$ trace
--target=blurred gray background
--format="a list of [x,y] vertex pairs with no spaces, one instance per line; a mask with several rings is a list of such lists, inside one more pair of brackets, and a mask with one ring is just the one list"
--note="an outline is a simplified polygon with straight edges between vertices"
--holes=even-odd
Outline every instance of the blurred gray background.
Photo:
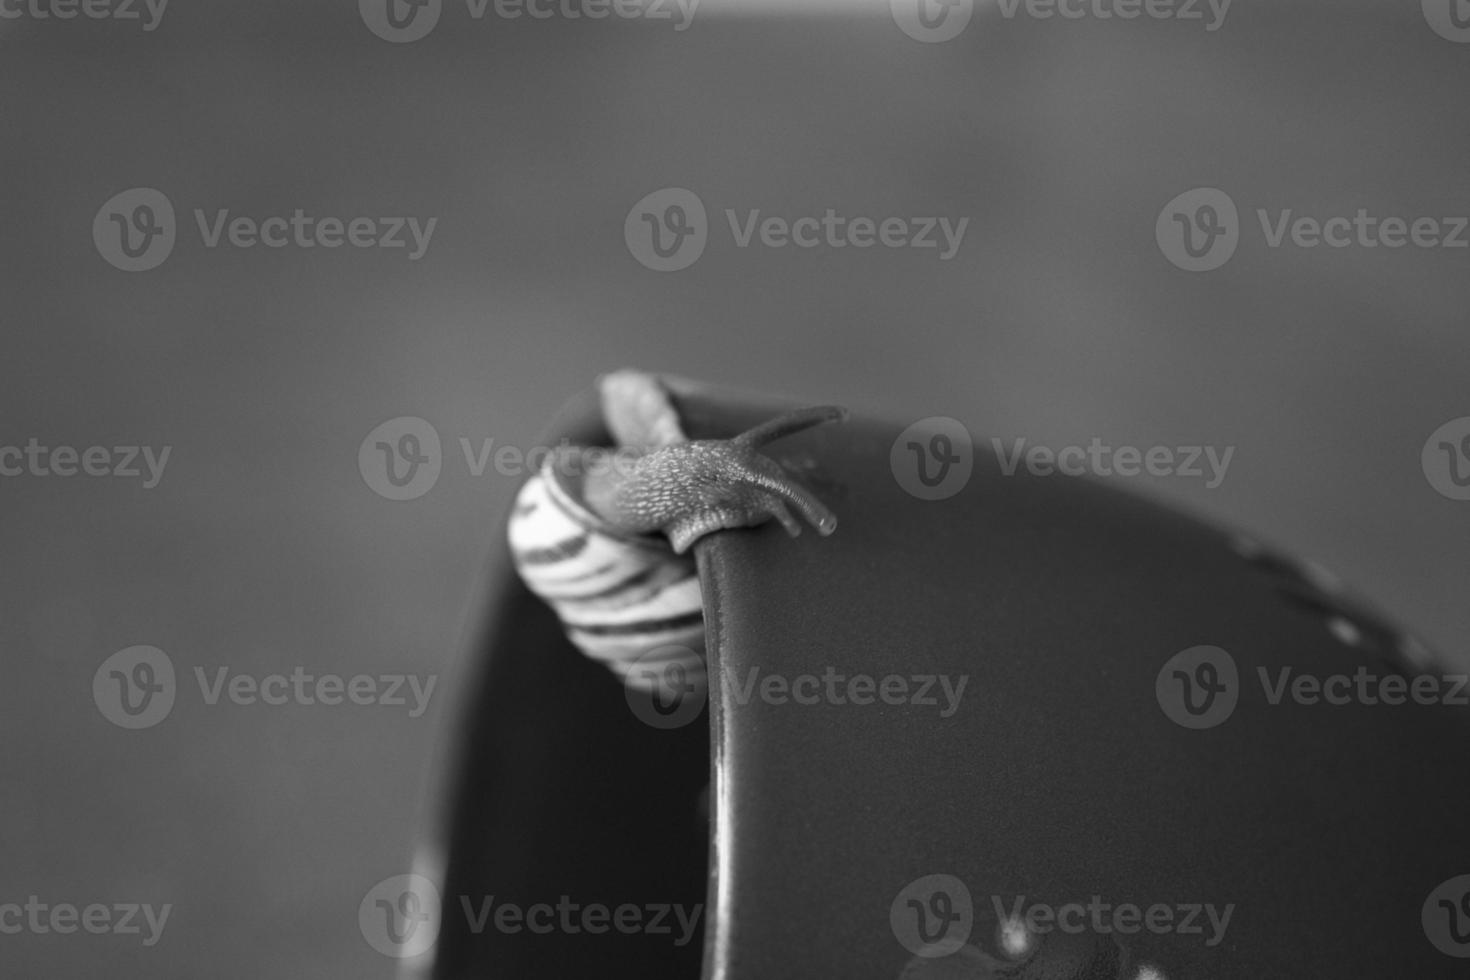
[[[1441,423],[1470,414],[1470,249],[1268,248],[1253,211],[1447,217],[1470,213],[1470,133],[1461,101],[1470,79],[1470,47],[1432,32],[1418,3],[1235,3],[1216,32],[1197,21],[1005,18],[985,3],[953,41],[921,44],[899,29],[884,0],[800,15],[705,0],[687,31],[652,20],[476,20],[455,0],[423,40],[393,44],[372,35],[352,4],[173,2],[154,31],[121,20],[0,19],[0,277],[0,445],[172,446],[159,486],[115,478],[0,478],[0,736],[0,901],[173,903],[160,943],[113,935],[0,935],[0,974],[15,976],[389,977],[394,967],[359,934],[357,903],[377,880],[407,870],[418,799],[445,699],[417,719],[394,707],[204,703],[191,671],[436,674],[446,668],[517,478],[468,471],[457,440],[525,448],[565,398],[611,367],[635,365],[913,420],[939,414],[964,420],[978,441],[1236,446],[1225,482],[1141,477],[1127,484],[1318,559],[1465,663],[1470,505],[1436,493],[1421,467],[1420,448]],[[784,215],[969,216],[963,248],[946,263],[933,250],[737,248],[723,220],[725,207]],[[430,250],[205,248],[193,223],[194,208],[251,215],[438,216]],[[166,650],[181,675],[179,702],[160,725],[130,732],[107,721],[90,696],[93,674],[108,655],[138,643]],[[624,219],[640,197],[667,186],[692,189],[710,210],[710,243],[696,264],[673,274],[644,269],[623,242]],[[1245,226],[1234,258],[1212,273],[1175,269],[1155,243],[1155,220],[1170,198],[1201,185],[1229,192]],[[443,473],[427,495],[397,503],[372,492],[357,468],[359,443],[379,423],[401,415],[427,419],[444,439]],[[160,189],[178,210],[178,243],[162,266],[127,274],[99,256],[90,228],[105,200],[133,186]]]

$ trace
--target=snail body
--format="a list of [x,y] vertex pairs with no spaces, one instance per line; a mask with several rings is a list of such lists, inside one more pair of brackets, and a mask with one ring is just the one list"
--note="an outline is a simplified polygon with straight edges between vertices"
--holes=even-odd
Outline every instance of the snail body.
[[753,526],[775,518],[794,537],[801,529],[793,508],[824,536],[836,529],[836,517],[777,463],[756,451],[761,445],[812,426],[845,418],[846,411],[831,406],[788,412],[729,440],[688,440],[668,390],[651,374],[620,370],[599,381],[604,418],[617,443],[616,452],[569,446],[559,447],[517,493],[507,531],[514,564],[524,584],[556,610],[570,640],[586,655],[605,664],[628,683],[651,687],[656,669],[676,665],[702,680],[705,671],[702,593],[690,548],[700,538],[717,530]]

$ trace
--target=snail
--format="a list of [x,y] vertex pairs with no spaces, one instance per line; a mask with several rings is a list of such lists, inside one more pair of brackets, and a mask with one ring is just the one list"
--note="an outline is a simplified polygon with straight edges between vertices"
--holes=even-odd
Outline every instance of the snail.
[[702,685],[705,674],[702,594],[690,547],[702,537],[719,530],[754,526],[775,519],[794,538],[802,528],[793,510],[826,537],[838,524],[831,511],[777,462],[758,451],[763,445],[815,426],[845,419],[848,411],[831,405],[787,411],[729,440],[689,440],[669,390],[655,375],[626,369],[601,377],[598,386],[603,418],[616,444],[615,450],[564,445],[556,448],[518,493],[509,518],[508,535],[514,566],[526,586],[555,609],[571,642],[590,658],[602,662],[630,686],[655,687],[658,669],[677,668]]

